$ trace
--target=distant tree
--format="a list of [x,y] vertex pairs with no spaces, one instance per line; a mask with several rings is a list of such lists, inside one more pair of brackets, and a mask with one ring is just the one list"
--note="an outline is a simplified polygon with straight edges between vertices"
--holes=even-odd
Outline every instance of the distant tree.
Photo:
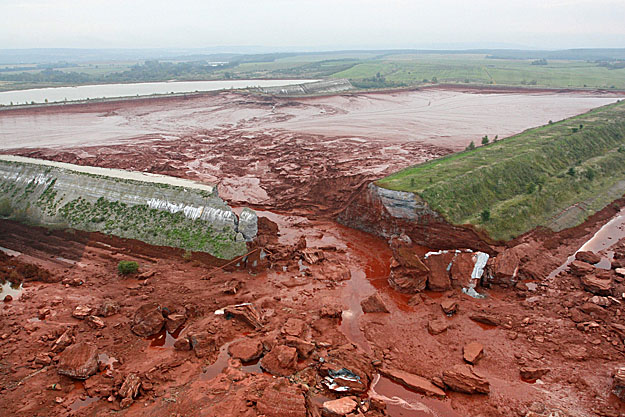
[[533,194],[536,189],[536,184],[534,183],[529,183],[526,190],[527,192],[527,194]]
[[581,131],[583,129],[584,125],[582,124],[579,125],[579,130]]
[[46,104],[47,102],[48,104],[48,99],[47,98],[44,100]]
[[591,181],[595,178],[596,174],[594,170],[592,168],[588,168],[585,172],[584,174],[587,179]]
[[415,180],[416,179],[412,178],[410,180],[410,186],[413,187],[415,186]]
[[482,222],[484,223],[490,220],[491,215],[490,210],[486,209],[482,211],[480,215]]
[[475,145],[473,141],[472,140],[468,146],[467,146],[466,150],[473,150],[475,149]]
[[489,139],[487,135],[483,136],[481,141],[482,145],[486,145],[490,142]]
[[553,124],[553,122],[554,121],[550,120],[549,119],[548,124],[552,125],[550,124]]
[[567,172],[568,175],[574,177],[576,174],[575,168],[574,167],[570,167],[568,171]]
[[432,77],[432,83],[436,83],[434,84],[438,83],[438,81],[437,77]]

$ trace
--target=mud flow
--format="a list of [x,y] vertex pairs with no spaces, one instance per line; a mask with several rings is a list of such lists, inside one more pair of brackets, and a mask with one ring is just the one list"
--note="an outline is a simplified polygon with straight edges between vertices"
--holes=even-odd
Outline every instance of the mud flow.
[[[423,247],[412,243],[425,226],[400,223],[370,207],[359,205],[354,215],[378,220],[372,234],[342,225],[335,220],[361,200],[370,182],[399,169],[456,151],[485,134],[502,137],[614,101],[616,97],[591,93],[509,92],[426,90],[409,92],[286,99],[227,93],[181,98],[122,101],[0,112],[1,152],[82,165],[160,174],[217,185],[220,195],[240,214],[243,207],[253,207],[258,215],[258,237],[248,245],[249,254],[231,261],[97,233],[41,228],[0,218],[0,416],[261,416],[274,417],[365,416],[370,417],[545,416],[623,416],[625,329],[625,248],[623,200],[614,203],[577,228],[554,233],[539,229],[502,246],[461,240],[447,230],[430,230],[446,247]],[[138,273],[119,276],[117,266],[122,259],[139,263]]]

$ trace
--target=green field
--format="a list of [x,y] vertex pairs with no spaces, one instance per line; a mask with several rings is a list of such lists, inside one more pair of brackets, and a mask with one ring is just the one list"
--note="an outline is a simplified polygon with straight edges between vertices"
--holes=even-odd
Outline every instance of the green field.
[[[625,50],[597,50],[542,51],[345,51],[314,53],[285,53],[250,55],[198,56],[159,61],[122,61],[44,64],[4,64],[0,66],[0,90],[5,90],[43,86],[174,80],[267,79],[286,78],[302,79],[325,78],[348,78],[358,89],[408,87],[436,83],[455,83],[475,85],[528,86],[555,88],[578,88],[625,89]],[[223,62],[219,67],[210,62]]]
[[509,240],[542,225],[557,230],[578,225],[589,216],[625,194],[625,100],[566,120],[529,130],[509,138],[408,168],[378,181],[376,185],[393,190],[412,192],[451,223],[456,225],[471,224],[484,231],[494,240]]

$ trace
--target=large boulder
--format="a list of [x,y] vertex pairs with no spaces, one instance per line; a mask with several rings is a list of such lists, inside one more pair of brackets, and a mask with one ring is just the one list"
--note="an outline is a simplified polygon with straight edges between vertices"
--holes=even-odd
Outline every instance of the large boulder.
[[234,342],[228,346],[228,352],[230,356],[236,359],[239,359],[243,362],[249,362],[260,358],[263,352],[263,345],[261,341],[257,339],[251,339],[247,338]]
[[496,256],[493,262],[491,281],[496,284],[514,285],[517,276],[520,263],[520,257],[517,250],[513,248],[504,251]]
[[455,288],[469,288],[472,284],[472,273],[474,269],[476,260],[475,258],[475,254],[470,252],[460,252],[462,253],[457,253],[453,261],[450,271],[451,285]]
[[593,266],[583,261],[575,260],[569,264],[569,270],[572,275],[579,277],[584,277],[582,276],[593,274],[596,268]]
[[581,278],[581,282],[584,289],[594,294],[601,295],[610,295],[612,291],[613,285],[613,281],[609,278],[605,279],[599,277],[595,275],[586,275]]
[[139,336],[144,337],[148,337],[158,333],[162,330],[165,323],[165,319],[163,316],[160,306],[155,303],[149,303],[141,306],[136,310],[131,327],[132,331]]
[[373,294],[361,301],[361,306],[364,313],[390,313],[380,295],[377,292]]
[[575,259],[593,265],[598,263],[601,261],[601,257],[595,253],[590,251],[580,251],[575,254]]
[[425,264],[429,270],[427,287],[433,291],[446,291],[451,289],[450,271],[455,257],[455,252],[441,252],[443,253],[430,254],[425,260]]
[[97,346],[93,344],[81,342],[70,346],[65,349],[60,356],[57,373],[77,379],[86,379],[97,372],[98,368],[97,351]]
[[393,253],[393,261],[391,267],[391,272],[388,280],[390,285],[398,291],[406,293],[416,293],[424,290],[426,287],[429,270],[419,257],[415,247],[408,236],[402,235],[403,236],[391,238],[390,247]]
[[444,371],[442,379],[446,386],[455,391],[471,394],[479,393],[486,394],[490,392],[489,382],[481,376],[475,373],[472,367],[468,365],[454,365],[451,369]]
[[272,375],[281,376],[290,376],[296,371],[298,355],[296,348],[283,345],[279,345],[274,347],[271,351],[262,358],[260,364],[261,368]]

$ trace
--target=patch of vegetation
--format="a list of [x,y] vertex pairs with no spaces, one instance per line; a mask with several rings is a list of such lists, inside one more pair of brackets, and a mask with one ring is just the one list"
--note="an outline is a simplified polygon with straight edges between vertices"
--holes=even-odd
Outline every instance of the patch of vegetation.
[[137,262],[133,261],[127,261],[122,260],[118,264],[117,268],[120,275],[128,275],[137,273],[139,268],[139,264]]
[[6,197],[0,199],[0,217],[10,217],[13,211],[12,205],[10,199]]
[[[495,240],[508,240],[539,226],[547,226],[556,229],[574,226],[622,195],[625,181],[625,118],[625,102],[602,107],[563,121],[532,129],[509,138],[408,168],[378,181],[376,185],[393,190],[413,192],[452,224],[472,224],[488,233]],[[576,204],[584,213],[580,216],[568,218],[562,214]],[[486,209],[490,213],[487,220],[484,215]]]

